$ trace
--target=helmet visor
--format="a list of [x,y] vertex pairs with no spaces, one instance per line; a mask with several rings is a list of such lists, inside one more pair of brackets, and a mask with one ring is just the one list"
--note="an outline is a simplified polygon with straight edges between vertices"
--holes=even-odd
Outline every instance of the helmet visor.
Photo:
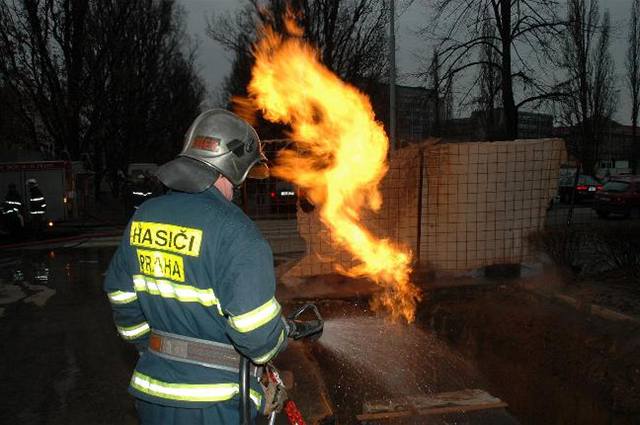
[[199,193],[211,187],[219,176],[219,172],[209,165],[201,161],[188,157],[180,156],[162,165],[156,172],[156,177],[166,186],[174,190],[190,193]]
[[266,162],[260,161],[255,164],[248,172],[247,177],[251,179],[256,179],[260,180],[268,178],[270,175],[270,170]]

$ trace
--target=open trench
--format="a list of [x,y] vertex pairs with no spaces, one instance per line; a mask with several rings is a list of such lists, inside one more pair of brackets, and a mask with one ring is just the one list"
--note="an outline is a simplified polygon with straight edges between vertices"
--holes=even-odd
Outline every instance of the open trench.
[[317,365],[332,406],[335,424],[355,424],[365,401],[390,399],[408,395],[429,394],[475,388],[484,390],[508,403],[508,410],[501,409],[398,420],[389,423],[469,424],[616,424],[627,425],[640,423],[640,330],[632,325],[589,317],[567,306],[554,303],[513,286],[488,285],[440,289],[428,292],[417,313],[416,323],[410,326],[389,324],[369,311],[366,299],[317,301],[326,321],[325,333],[319,342],[305,343],[304,349]]
[[640,424],[640,329],[634,323],[609,321],[595,317],[513,286],[498,285],[486,287],[460,287],[434,291],[419,312],[418,321],[431,329],[442,339],[476,364],[480,373],[488,380],[490,392],[508,402],[512,413],[524,424]]

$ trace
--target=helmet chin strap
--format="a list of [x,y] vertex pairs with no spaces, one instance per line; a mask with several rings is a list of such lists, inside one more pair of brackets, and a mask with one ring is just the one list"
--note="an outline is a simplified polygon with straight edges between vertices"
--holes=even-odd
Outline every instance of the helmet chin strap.
[[231,201],[233,197],[233,186],[231,182],[227,178],[222,175],[220,175],[214,184],[214,185],[223,195],[227,200]]

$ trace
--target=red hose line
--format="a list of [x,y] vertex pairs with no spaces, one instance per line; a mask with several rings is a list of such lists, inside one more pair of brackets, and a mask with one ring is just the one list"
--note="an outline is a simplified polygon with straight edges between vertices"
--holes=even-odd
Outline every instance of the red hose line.
[[306,425],[304,420],[300,411],[293,400],[287,400],[284,405],[283,409],[289,421],[290,425]]

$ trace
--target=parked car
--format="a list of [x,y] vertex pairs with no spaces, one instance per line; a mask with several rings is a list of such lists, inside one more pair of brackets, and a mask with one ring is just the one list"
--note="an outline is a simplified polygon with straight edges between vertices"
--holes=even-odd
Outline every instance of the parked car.
[[599,217],[605,218],[612,214],[620,214],[628,218],[634,212],[640,211],[640,176],[618,176],[612,178],[603,186],[602,190],[596,193],[593,207]]
[[[593,177],[588,175],[580,175],[577,183],[575,186],[575,202],[578,202],[589,199],[593,199],[595,194],[602,189],[603,185]],[[572,187],[575,181],[575,174],[570,176],[565,177],[560,181],[559,190],[560,201],[564,203],[569,203],[571,200]]]
[[288,182],[280,180],[274,180],[270,193],[271,201],[271,213],[277,215],[282,214],[295,216],[297,205],[297,194],[294,186]]

